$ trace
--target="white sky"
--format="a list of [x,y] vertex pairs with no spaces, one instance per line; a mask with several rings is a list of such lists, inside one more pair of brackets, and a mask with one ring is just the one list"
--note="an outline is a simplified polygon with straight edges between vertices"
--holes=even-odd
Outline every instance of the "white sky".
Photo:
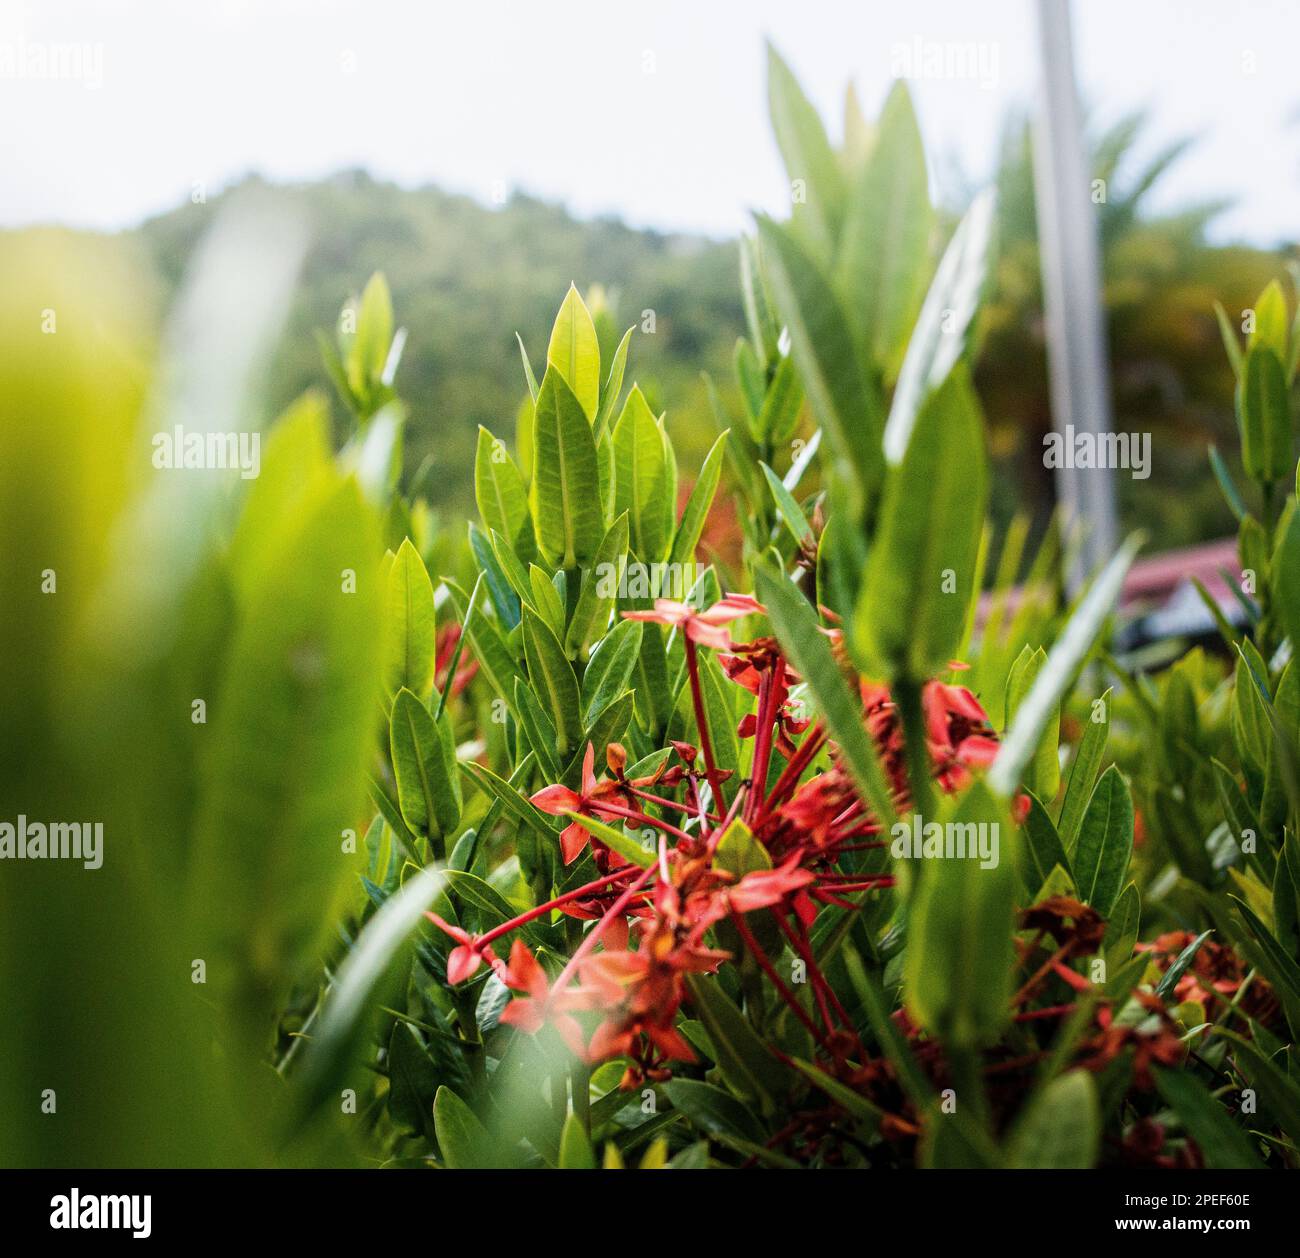
[[[214,190],[251,169],[280,180],[313,177],[354,165],[409,185],[433,182],[489,201],[498,182],[563,202],[581,216],[612,212],[637,225],[731,234],[746,225],[750,208],[781,209],[786,191],[766,115],[763,36],[771,36],[818,105],[838,120],[844,84],[852,77],[868,112],[876,112],[901,55],[943,41],[983,44],[987,80],[912,79],[927,145],[978,177],[990,170],[998,122],[1007,103],[1029,97],[1034,75],[1031,0],[456,0],[135,0],[0,1],[0,225],[47,221],[108,228],[126,226],[188,198],[194,180]],[[1300,5],[1282,0],[1076,0],[1076,49],[1084,92],[1108,119],[1137,104],[1153,110],[1150,146],[1191,131],[1203,139],[1163,185],[1160,205],[1227,195],[1238,201],[1215,235],[1266,243],[1300,235],[1294,204],[1300,183],[1300,81],[1292,70],[1300,37]],[[35,59],[58,44],[87,45],[87,79],[34,78]]]

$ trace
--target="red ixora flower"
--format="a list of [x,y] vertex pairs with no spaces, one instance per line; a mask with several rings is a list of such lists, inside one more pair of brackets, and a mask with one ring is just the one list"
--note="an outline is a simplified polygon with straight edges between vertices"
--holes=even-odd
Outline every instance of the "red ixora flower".
[[752,614],[761,614],[766,609],[751,596],[729,593],[703,612],[686,603],[668,599],[656,599],[653,610],[623,612],[623,616],[627,619],[659,624],[680,630],[686,639],[697,644],[721,650],[731,650],[731,641],[725,626],[731,622]]
[[509,1002],[501,1013],[500,1022],[534,1034],[548,1020],[555,1027],[570,1050],[581,1058],[585,1053],[581,1027],[568,1011],[583,1004],[581,993],[571,991],[552,1003],[550,982],[543,968],[521,940],[516,938],[512,946],[509,962],[497,968],[498,975],[507,987],[527,994]]
[[457,946],[449,953],[447,963],[447,979],[449,984],[454,986],[475,974],[484,961],[495,964],[497,959],[491,947],[458,926],[454,926],[432,911],[425,911],[425,917],[446,934],[457,942]]
[[[927,747],[935,778],[943,790],[950,793],[963,789],[971,781],[971,770],[987,768],[996,756],[999,746],[996,735],[983,708],[968,688],[930,680],[923,688],[922,701],[927,733]],[[889,779],[900,802],[905,803],[908,797],[903,736],[897,711],[887,687],[881,684],[862,681],[861,690],[869,730],[880,748]]]
[[[633,789],[655,782],[657,775],[630,780],[625,777],[626,752],[619,743],[609,743],[606,752],[607,764],[615,779],[596,779],[594,772],[594,745],[589,742],[584,754],[580,792],[559,784],[548,785],[530,797],[533,805],[549,815],[564,816],[571,812],[592,817],[598,810],[627,819],[634,830],[638,826],[637,807]],[[579,822],[573,821],[560,834],[560,845],[565,864],[572,864],[590,840],[590,834]],[[609,851],[609,866],[614,867],[627,863],[615,853]]]

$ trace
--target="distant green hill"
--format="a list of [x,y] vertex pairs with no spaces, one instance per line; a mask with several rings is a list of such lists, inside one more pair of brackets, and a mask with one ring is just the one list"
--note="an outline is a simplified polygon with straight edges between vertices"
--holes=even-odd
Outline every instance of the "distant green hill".
[[[429,454],[436,463],[426,488],[434,502],[465,509],[472,501],[473,452],[478,423],[513,441],[515,415],[526,388],[514,332],[521,333],[539,375],[555,310],[571,280],[589,296],[592,285],[603,285],[619,332],[635,324],[628,371],[667,416],[674,441],[682,453],[702,452],[717,433],[699,372],[707,368],[725,391],[730,389],[730,358],[742,325],[735,244],[629,228],[614,220],[579,221],[558,207],[519,194],[497,210],[434,188],[407,189],[348,171],[321,182],[271,187],[268,193],[300,203],[311,225],[312,243],[269,388],[271,402],[280,407],[310,385],[328,388],[312,332],[333,328],[344,300],[361,289],[373,270],[386,272],[398,322],[409,334],[396,385],[410,408],[406,465],[414,471]],[[168,290],[177,285],[193,246],[213,220],[221,196],[146,221],[137,232]],[[653,333],[642,331],[644,311],[654,311]]]

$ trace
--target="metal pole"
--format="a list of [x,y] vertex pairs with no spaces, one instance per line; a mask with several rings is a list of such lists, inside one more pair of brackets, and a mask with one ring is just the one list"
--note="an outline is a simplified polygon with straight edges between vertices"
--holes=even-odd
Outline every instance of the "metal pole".
[[[1089,164],[1074,76],[1069,0],[1036,0],[1041,68],[1040,107],[1034,122],[1034,172],[1040,252],[1048,333],[1048,356],[1053,422],[1069,465],[1075,437],[1085,433],[1097,453],[1106,448],[1098,439],[1112,430],[1104,315],[1101,302],[1100,260]],[[1066,466],[1054,468],[1057,496],[1068,523],[1079,523],[1084,536],[1066,577],[1071,592],[1114,553],[1118,540],[1112,469]]]

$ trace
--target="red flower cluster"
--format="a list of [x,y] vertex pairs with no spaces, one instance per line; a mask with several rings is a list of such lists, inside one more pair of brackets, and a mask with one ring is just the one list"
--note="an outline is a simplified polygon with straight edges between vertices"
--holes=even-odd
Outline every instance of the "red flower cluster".
[[[572,819],[559,836],[563,860],[571,864],[589,843],[603,876],[477,938],[429,913],[429,918],[457,942],[448,961],[449,982],[464,981],[486,961],[516,995],[501,1021],[528,1032],[550,1021],[573,1051],[592,1063],[620,1056],[630,1060],[624,1086],[666,1077],[673,1061],[695,1061],[695,1052],[676,1025],[690,975],[714,972],[730,956],[709,933],[724,920],[818,1043],[839,1058],[853,1036],[849,1019],[819,969],[809,933],[819,903],[858,910],[862,894],[894,883],[885,863],[853,856],[881,846],[880,825],[837,763],[806,776],[828,744],[825,729],[806,720],[790,701],[798,679],[772,637],[733,645],[727,625],[764,609],[749,596],[730,594],[705,611],[664,599],[627,617],[671,627],[681,634],[701,745],[674,742],[680,764],[629,780],[624,747],[612,742],[605,751],[608,776],[594,775],[595,746],[586,746],[579,789],[553,783],[531,796],[532,805],[553,816],[584,816],[659,832],[659,857],[646,869],[630,864]],[[932,681],[922,690],[927,740],[937,783],[945,792],[959,789],[996,754],[997,744],[985,714],[968,689]],[[738,734],[755,740],[751,774],[727,803],[721,789],[732,775],[717,768],[709,741],[696,650],[701,645],[726,653],[719,658],[728,677],[756,697],[755,710],[740,723]],[[518,937],[505,963],[490,948],[496,938],[551,910],[597,920],[555,981]],[[900,802],[907,799],[901,721],[885,687],[863,686],[864,716]],[[807,968],[819,1023],[786,987],[745,916],[764,909]],[[716,862],[718,846],[730,827],[741,824],[766,853],[771,865],[736,878]],[[588,1035],[578,1014],[601,1015]],[[773,753],[785,762],[773,782]]]

